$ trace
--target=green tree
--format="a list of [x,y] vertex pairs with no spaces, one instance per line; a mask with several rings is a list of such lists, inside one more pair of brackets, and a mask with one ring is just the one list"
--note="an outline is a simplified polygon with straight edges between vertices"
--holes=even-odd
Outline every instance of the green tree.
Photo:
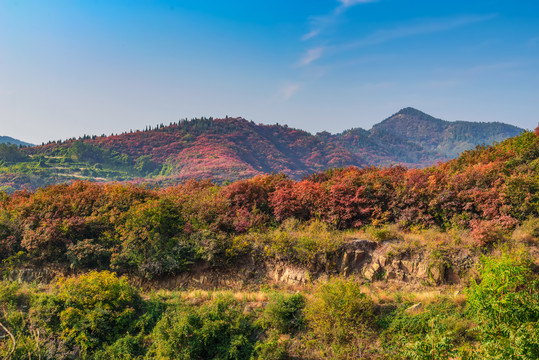
[[19,148],[15,145],[8,144],[4,143],[0,143],[0,160],[2,160],[8,162],[16,162],[24,160],[27,156],[19,150]]

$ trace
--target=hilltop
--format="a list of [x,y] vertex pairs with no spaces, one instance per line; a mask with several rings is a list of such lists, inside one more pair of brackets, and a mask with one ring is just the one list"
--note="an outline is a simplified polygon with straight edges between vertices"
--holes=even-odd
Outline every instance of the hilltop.
[[77,179],[88,179],[96,181],[113,181],[158,182],[164,184],[176,183],[190,178],[209,179],[220,182],[237,180],[267,173],[282,173],[296,180],[325,169],[352,166],[360,167],[399,164],[411,167],[424,167],[453,158],[459,153],[480,144],[490,144],[518,134],[524,130],[513,126],[499,123],[450,122],[438,119],[411,108],[405,108],[368,130],[356,128],[337,134],[322,132],[314,135],[302,130],[278,124],[270,125],[257,124],[242,118],[227,117],[223,119],[204,118],[187,120],[109,136],[89,136],[22,149],[14,162],[13,154],[7,159],[0,154],[0,185],[4,190],[11,191],[25,187],[34,187]]
[[33,144],[26,142],[7,136],[0,136],[0,143],[9,144],[20,146],[34,146]]

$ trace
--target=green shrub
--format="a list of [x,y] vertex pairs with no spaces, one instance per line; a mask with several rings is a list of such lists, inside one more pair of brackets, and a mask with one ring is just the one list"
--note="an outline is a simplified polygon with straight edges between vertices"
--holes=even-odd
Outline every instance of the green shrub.
[[459,347],[466,347],[470,343],[476,340],[471,329],[476,325],[465,316],[465,303],[455,302],[451,297],[441,296],[432,303],[424,305],[413,311],[407,310],[412,303],[399,304],[398,308],[379,317],[378,322],[383,329],[379,336],[384,353],[390,358],[425,359],[448,359],[457,354]]
[[129,334],[120,338],[115,342],[101,350],[97,351],[94,357],[97,360],[142,360],[146,352],[144,347],[142,335],[133,336]]
[[153,359],[227,359],[234,360],[249,359],[252,354],[256,340],[255,333],[256,328],[248,317],[242,313],[242,308],[232,300],[228,298],[221,298],[197,309],[180,305],[168,310],[157,324],[153,332],[153,343],[148,355]]
[[374,302],[361,292],[359,283],[351,279],[337,278],[319,286],[315,290],[305,309],[305,315],[307,323],[315,337],[330,345],[336,357],[341,357],[348,353],[354,353],[360,356],[367,346],[368,340],[372,333],[375,318],[373,314],[374,308]]
[[126,278],[119,278],[113,273],[107,271],[101,272],[93,271],[76,278],[61,279],[58,283],[58,298],[61,308],[58,314],[59,320],[59,325],[63,338],[79,346],[83,354],[91,352],[105,344],[110,344],[122,336],[131,329],[142,308],[142,301],[136,289],[129,285]]
[[117,231],[122,242],[120,252],[113,254],[111,263],[113,267],[121,269],[133,269],[140,275],[147,278],[152,278],[169,274],[174,274],[184,270],[197,259],[198,255],[196,248],[182,236],[183,232],[184,221],[179,204],[164,198],[160,200],[150,200],[144,203],[131,207],[126,216],[125,224],[118,226]]
[[303,328],[304,324],[303,310],[305,306],[305,300],[302,294],[298,293],[291,295],[285,295],[281,293],[275,293],[265,308],[262,316],[264,327],[270,327],[275,329],[282,333],[292,333]]
[[[457,352],[455,349],[453,342],[453,338],[450,333],[444,333],[439,331],[436,327],[432,332],[426,334],[424,338],[406,346],[405,347],[404,355],[407,359],[414,360],[444,360],[453,359]],[[435,319],[433,318],[433,323]]]
[[468,292],[468,300],[471,312],[477,321],[481,339],[482,356],[486,359],[539,359],[539,276],[533,272],[531,268],[532,264],[528,257],[518,254],[507,253],[499,257],[483,257],[479,270],[481,282],[473,282]]
[[34,289],[28,286],[22,287],[18,284],[14,282],[0,281],[0,358],[5,359],[38,359],[43,356],[39,334],[36,330],[35,321],[25,309],[28,309],[29,297]]
[[256,343],[253,354],[251,360],[259,359],[262,360],[283,360],[288,358],[287,348],[289,341],[287,340],[281,340],[278,333],[272,333],[265,341],[261,341]]
[[70,262],[73,268],[84,268],[89,269],[93,268],[102,269],[107,266],[110,260],[110,255],[111,251],[98,244],[92,239],[85,239],[68,246],[67,249],[66,255]]
[[19,301],[20,297],[18,290],[20,289],[20,285],[15,282],[5,281],[0,281],[0,309],[5,306]]

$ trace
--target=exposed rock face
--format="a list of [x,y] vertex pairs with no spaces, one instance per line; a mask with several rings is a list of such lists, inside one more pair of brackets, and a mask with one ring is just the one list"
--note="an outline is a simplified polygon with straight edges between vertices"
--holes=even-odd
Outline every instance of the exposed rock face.
[[393,247],[391,243],[382,243],[372,254],[372,261],[361,271],[362,275],[369,280],[394,280],[406,282],[422,282],[429,283],[433,285],[450,284],[460,284],[462,275],[466,274],[473,266],[477,260],[468,250],[459,250],[442,252],[423,249],[418,249],[412,252],[407,252],[396,255],[393,252]]
[[7,272],[5,276],[6,280],[12,281],[20,283],[29,283],[33,282],[42,283],[48,283],[60,275],[62,275],[50,269],[44,268],[38,268],[40,269],[32,268],[16,268],[12,270]]
[[[141,280],[133,280],[136,285],[146,288],[166,288],[170,289],[195,287],[200,289],[229,288],[242,288],[250,285],[271,282],[284,283],[290,285],[303,285],[315,281],[322,281],[330,276],[340,275],[360,277],[370,281],[383,280],[398,282],[436,285],[447,284],[459,284],[478,259],[469,251],[465,249],[456,250],[436,251],[423,248],[405,251],[399,250],[400,241],[387,241],[380,243],[367,240],[356,239],[344,244],[341,249],[330,255],[320,254],[307,266],[302,266],[282,260],[268,259],[256,255],[246,256],[238,263],[221,267],[212,267],[205,263],[196,265],[188,272],[149,281]],[[64,274],[48,269],[18,268],[8,272],[6,278],[12,281],[47,283]]]
[[342,252],[337,260],[339,272],[345,275],[352,273],[359,272],[358,270],[363,268],[367,262],[371,261],[372,256],[371,255],[378,245],[376,242],[367,240],[361,240],[353,240],[345,244]]
[[456,250],[443,252],[420,248],[406,252],[398,253],[395,247],[401,243],[397,241],[378,242],[357,239],[347,243],[337,252],[328,256],[320,253],[308,266],[302,266],[284,261],[267,260],[263,261],[250,259],[234,269],[207,269],[203,271],[193,271],[181,275],[182,280],[175,282],[176,287],[195,286],[204,288],[225,287],[241,287],[254,283],[263,283],[270,281],[292,285],[302,285],[315,281],[322,281],[329,276],[340,275],[361,277],[371,281],[382,280],[399,282],[437,285],[448,284],[459,284],[462,278],[473,266],[477,260],[468,250]]
[[273,280],[277,282],[283,282],[292,285],[302,285],[311,281],[311,277],[307,269],[282,263],[276,266],[275,266],[268,271],[268,277]]

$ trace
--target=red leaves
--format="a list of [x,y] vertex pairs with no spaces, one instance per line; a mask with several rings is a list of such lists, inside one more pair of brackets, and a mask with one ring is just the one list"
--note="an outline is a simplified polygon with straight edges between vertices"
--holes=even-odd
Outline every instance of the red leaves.
[[484,246],[492,244],[502,239],[504,235],[503,231],[501,227],[496,221],[490,220],[472,220],[470,223],[472,229],[471,234],[473,241],[479,246]]
[[[301,181],[289,180],[284,174],[259,176],[225,185],[217,185],[209,181],[191,181],[161,190],[126,184],[99,184],[84,182],[51,186],[32,192],[20,192],[0,197],[0,250],[8,249],[0,257],[8,257],[23,248],[36,259],[54,259],[70,248],[85,254],[96,245],[107,247],[107,251],[119,246],[120,240],[130,238],[142,249],[155,247],[152,242],[162,243],[163,249],[170,245],[168,240],[186,237],[207,239],[206,233],[223,237],[256,229],[262,230],[291,218],[307,221],[318,220],[342,229],[396,221],[404,226],[471,226],[476,244],[485,245],[526,217],[538,215],[539,204],[537,166],[539,139],[529,132],[517,138],[507,140],[495,147],[481,148],[465,153],[457,160],[426,169],[409,169],[399,166],[384,168],[354,168],[334,169],[312,175]],[[239,133],[237,126],[249,128],[249,123],[229,121],[229,136]],[[296,136],[303,141],[309,140],[301,132],[287,133],[278,127],[268,127],[284,136]],[[228,153],[214,152],[213,164],[224,165],[220,158]],[[156,131],[163,136],[172,136],[175,131]],[[149,136],[148,131],[136,134]],[[133,257],[138,256],[138,251],[133,251]]]
[[300,182],[294,182],[289,180],[280,184],[280,185],[270,196],[270,203],[277,221],[282,221],[288,218],[294,218],[302,220],[308,220],[312,218],[320,217],[322,208],[321,204],[327,201],[327,192],[320,184],[308,180],[304,180]]

